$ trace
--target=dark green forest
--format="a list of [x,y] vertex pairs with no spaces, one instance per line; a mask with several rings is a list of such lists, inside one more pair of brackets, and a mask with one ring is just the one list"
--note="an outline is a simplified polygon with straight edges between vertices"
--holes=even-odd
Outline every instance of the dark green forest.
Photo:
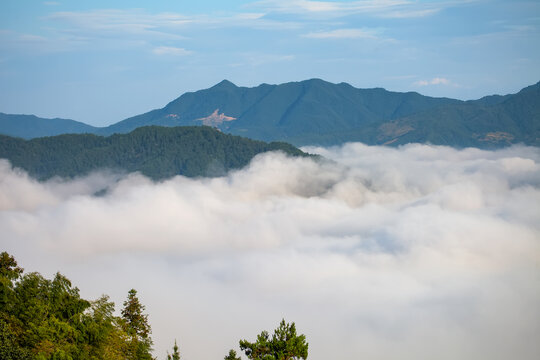
[[8,159],[14,167],[22,168],[35,178],[43,180],[56,176],[68,178],[84,175],[96,170],[107,169],[123,172],[139,172],[155,180],[163,179],[178,175],[190,177],[221,176],[231,169],[243,168],[256,155],[263,152],[279,150],[293,156],[308,156],[290,144],[279,142],[268,143],[225,134],[208,126],[172,127],[149,126],[136,129],[128,134],[117,134],[106,137],[89,134],[70,134],[38,138],[28,140],[0,135],[0,158]]
[[[50,281],[37,272],[25,273],[13,256],[3,251],[0,255],[0,360],[149,360],[156,359],[152,354],[151,326],[143,304],[139,301],[136,290],[131,289],[128,293],[121,310],[120,316],[115,315],[115,304],[105,295],[96,300],[88,300],[81,298],[78,288],[74,286],[68,278],[58,272]],[[267,331],[262,331],[253,342],[246,340],[239,340],[239,348],[250,359],[279,360],[306,359],[308,355],[308,346],[305,335],[297,335],[295,323],[289,324],[283,320],[271,336]],[[167,355],[167,360],[181,360],[181,353],[176,340],[171,353]],[[241,360],[232,348],[224,358],[226,360]]]

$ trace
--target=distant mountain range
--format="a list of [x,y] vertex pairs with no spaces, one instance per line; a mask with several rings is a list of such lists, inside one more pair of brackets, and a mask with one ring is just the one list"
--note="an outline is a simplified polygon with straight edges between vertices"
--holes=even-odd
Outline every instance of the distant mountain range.
[[100,129],[84,123],[72,120],[59,118],[49,119],[42,118],[32,115],[16,115],[0,113],[0,134],[18,137],[26,139],[72,133],[76,134],[81,133],[95,133]]
[[291,145],[280,142],[267,143],[226,134],[207,126],[168,127],[149,126],[139,128],[127,134],[118,134],[105,137],[92,134],[67,134],[48,137],[42,137],[29,140],[0,135],[0,158],[8,159],[13,166],[24,169],[32,176],[42,181],[55,176],[70,178],[87,174],[93,171],[107,169],[126,173],[137,171],[153,179],[158,180],[178,175],[193,177],[221,176],[230,170],[244,167],[256,155],[263,152],[280,150],[291,156],[309,156]]
[[105,135],[129,132],[139,127],[150,125],[170,126],[207,125],[215,127],[224,132],[266,141],[284,141],[297,145],[332,145],[352,141],[359,141],[369,144],[397,145],[413,142],[428,143],[461,147],[471,146],[483,148],[499,147],[517,143],[540,146],[540,83],[524,88],[516,94],[502,96],[494,95],[470,101],[423,96],[415,92],[392,92],[381,88],[359,89],[345,83],[334,84],[317,79],[274,85],[263,84],[253,88],[239,87],[226,80],[208,89],[186,93],[162,108],[129,118],[104,128],[96,128],[73,120],[53,119],[42,119],[31,116],[0,114],[0,133],[27,138],[55,135],[62,133],[91,133]]

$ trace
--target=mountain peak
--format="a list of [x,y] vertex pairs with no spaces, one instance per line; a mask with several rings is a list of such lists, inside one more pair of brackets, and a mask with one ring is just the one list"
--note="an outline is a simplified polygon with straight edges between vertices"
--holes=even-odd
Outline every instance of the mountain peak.
[[330,83],[322,79],[318,78],[311,78],[303,81],[301,82],[308,83]]
[[235,84],[228,80],[225,79],[223,80],[217,84],[212,87],[214,88],[235,88],[237,87]]

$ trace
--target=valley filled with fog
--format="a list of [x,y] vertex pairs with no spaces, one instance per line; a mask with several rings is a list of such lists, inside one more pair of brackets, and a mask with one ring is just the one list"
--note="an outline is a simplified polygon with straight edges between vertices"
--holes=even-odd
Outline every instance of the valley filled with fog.
[[161,358],[177,339],[184,359],[220,359],[243,338],[253,340],[260,331],[274,329],[282,318],[296,322],[298,331],[308,338],[310,359],[458,359],[463,358],[534,359],[540,351],[537,337],[540,327],[540,148],[515,146],[495,151],[412,144],[397,148],[380,147],[354,143],[332,148],[303,148],[307,152],[323,155],[321,159],[291,158],[279,153],[258,154],[247,167],[222,177],[192,179],[179,176],[157,183],[137,174],[121,175],[105,171],[82,178],[38,182],[4,160],[0,160],[0,221],[2,248],[13,255],[26,272],[38,271],[48,278],[59,270],[79,287],[84,298],[97,299],[104,291],[120,307],[129,289],[135,288],[146,308],[153,331],[155,354]]

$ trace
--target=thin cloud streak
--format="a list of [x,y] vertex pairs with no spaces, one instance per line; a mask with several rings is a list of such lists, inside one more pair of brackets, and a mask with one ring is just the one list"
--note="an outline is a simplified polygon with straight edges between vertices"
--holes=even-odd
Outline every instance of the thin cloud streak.
[[456,86],[458,85],[454,83],[448,79],[443,77],[436,77],[429,80],[419,80],[413,83],[414,86],[419,86],[424,87],[422,86],[437,85],[449,85]]
[[3,46],[9,45],[10,49],[16,49],[21,48],[31,52],[58,52],[82,50],[87,49],[91,45],[93,49],[97,47],[114,48],[147,48],[149,44],[155,47],[177,45],[181,42],[192,39],[187,35],[202,29],[230,28],[241,27],[255,29],[284,31],[301,28],[301,24],[297,22],[266,19],[265,13],[255,12],[234,12],[216,15],[211,14],[185,15],[178,13],[151,13],[138,9],[96,9],[84,11],[66,11],[54,12],[43,18],[50,23],[46,34],[38,36],[7,31],[1,32]]
[[379,11],[399,6],[412,4],[410,1],[396,0],[370,1],[358,1],[346,2],[340,1],[332,2],[322,1],[300,0],[285,1],[281,0],[265,0],[261,1],[257,1],[250,5],[255,6],[260,6],[269,10],[286,13],[295,13],[299,14],[308,12],[321,13],[326,13],[346,11],[355,11],[360,12],[375,11]]
[[0,161],[0,225],[3,248],[12,253],[26,270],[51,274],[59,270],[75,282],[85,296],[95,298],[106,292],[120,305],[130,287],[136,288],[148,310],[158,356],[163,357],[176,337],[185,356],[192,359],[220,358],[242,338],[254,338],[261,330],[274,328],[282,317],[294,322],[310,343],[310,359],[378,358],[499,359],[535,359],[540,349],[537,343],[540,291],[537,279],[540,249],[540,152],[537,148],[517,147],[494,151],[415,145],[393,148],[348,144],[342,147],[305,149],[322,155],[331,161],[291,158],[275,153],[259,155],[246,168],[216,179],[173,178],[157,184],[137,174],[120,177],[106,173],[69,181],[38,182]]
[[306,38],[323,39],[351,39],[360,38],[373,39],[377,39],[376,31],[371,30],[359,29],[337,29],[329,31],[313,32],[307,34],[301,35]]
[[338,1],[334,2],[322,1],[300,0],[285,1],[281,0],[265,0],[252,3],[248,7],[260,8],[268,12],[302,15],[306,16],[315,15],[322,15],[332,17],[341,17],[348,16],[352,14],[364,14],[376,17],[385,18],[416,18],[430,16],[435,14],[445,8],[457,6],[473,1],[428,2],[424,2],[400,0],[386,0],[378,1],[374,0],[354,1]]
[[69,24],[70,28],[69,32],[78,32],[93,36],[107,34],[108,36],[121,37],[128,35],[146,36],[159,39],[183,39],[184,37],[176,32],[192,23],[194,19],[178,14],[163,13],[159,14],[149,14],[141,10],[102,9],[104,10],[96,10],[73,12],[57,12],[48,16],[47,19],[57,22]]
[[[188,15],[170,12],[153,14],[137,9],[100,9],[84,11],[66,11],[54,12],[45,18],[51,21],[68,24],[70,28],[68,35],[76,35],[91,38],[98,36],[102,36],[122,38],[126,36],[143,36],[149,39],[158,40],[181,40],[186,38],[185,33],[198,28],[231,27],[242,27],[271,30],[291,30],[304,28],[310,24],[298,19],[293,21],[276,19],[270,16],[272,12],[285,13],[300,15],[307,13],[323,13],[330,16],[341,16],[366,13],[389,18],[421,17],[431,15],[440,10],[439,6],[451,6],[455,3],[446,3],[438,5],[397,0],[378,1],[330,2],[298,0],[290,2],[274,1],[263,1],[245,5],[244,8],[257,8],[263,11],[238,11],[227,14],[208,14]],[[336,28],[337,33],[344,31]]]
[[196,27],[244,27],[285,29],[299,26],[292,22],[264,19],[264,13],[244,12],[232,12],[228,14],[213,15],[211,14],[185,15],[177,13],[162,13],[152,14],[141,10],[106,9],[98,10],[71,12],[57,12],[50,15],[48,19],[69,23],[73,28],[83,31],[101,31],[140,34],[171,36],[182,36],[177,33]]
[[174,56],[184,56],[192,54],[192,51],[187,50],[183,48],[165,46],[161,46],[153,49],[152,52],[157,55]]

